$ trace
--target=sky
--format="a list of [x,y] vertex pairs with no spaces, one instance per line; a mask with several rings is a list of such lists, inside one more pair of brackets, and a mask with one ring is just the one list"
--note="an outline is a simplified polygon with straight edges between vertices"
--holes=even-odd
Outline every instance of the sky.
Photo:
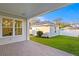
[[79,3],[75,3],[67,6],[54,11],[52,11],[43,15],[39,16],[38,18],[42,20],[52,21],[56,19],[62,19],[63,22],[75,23],[79,23]]

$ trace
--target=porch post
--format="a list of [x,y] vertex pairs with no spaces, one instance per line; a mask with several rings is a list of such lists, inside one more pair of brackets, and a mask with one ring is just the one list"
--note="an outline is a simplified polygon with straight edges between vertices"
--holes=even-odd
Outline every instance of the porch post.
[[26,40],[27,40],[31,39],[29,37],[29,28],[30,30],[29,25],[29,21],[30,20],[26,19]]

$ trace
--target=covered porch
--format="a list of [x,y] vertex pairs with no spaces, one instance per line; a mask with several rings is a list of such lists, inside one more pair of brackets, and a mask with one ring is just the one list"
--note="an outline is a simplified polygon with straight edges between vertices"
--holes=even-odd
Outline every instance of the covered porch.
[[[47,13],[51,11],[54,11],[58,9],[66,6],[70,4],[63,3],[59,4],[61,3],[44,3],[46,4],[41,3],[37,4],[38,3],[34,4],[31,3],[27,4],[28,3],[23,4],[19,4],[15,3],[16,4],[12,3],[14,4],[9,4],[3,3],[5,4],[0,4],[0,55],[57,55],[55,56],[60,55],[66,55],[64,56],[69,55],[67,56],[73,55],[53,48],[43,45],[42,45],[38,43],[32,42],[29,37],[29,25],[30,27],[29,22],[30,19],[39,15],[41,15]],[[6,28],[4,27],[8,25],[4,25],[4,18],[10,19],[10,22],[12,25],[13,26],[9,27],[11,30],[12,31],[8,30],[10,31],[10,35],[6,35],[6,37],[3,33],[7,32],[6,31],[4,32],[3,28]],[[17,32],[20,31],[16,29],[19,28],[21,33]],[[11,20],[12,20],[14,21],[11,22]],[[17,24],[15,23],[16,21],[17,23]],[[22,21],[21,23],[20,21],[21,21]],[[19,21],[20,23],[19,25]]]
[[38,17],[36,16],[41,15],[47,13],[51,11],[54,11],[58,9],[66,6],[70,4],[64,3],[44,3],[46,4],[42,3],[37,3],[39,4],[35,3],[34,4],[32,3],[27,4],[29,3],[20,3],[22,4],[12,3],[14,4],[2,3],[4,4],[0,4],[0,29],[1,27],[0,32],[0,45],[6,44],[14,42],[24,41],[25,40],[29,40],[30,39],[29,36],[29,28],[30,24],[29,26],[29,20],[34,17]]

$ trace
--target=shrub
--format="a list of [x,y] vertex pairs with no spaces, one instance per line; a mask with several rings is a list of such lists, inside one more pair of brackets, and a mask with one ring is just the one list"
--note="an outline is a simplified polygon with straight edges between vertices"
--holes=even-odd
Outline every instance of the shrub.
[[42,31],[37,31],[37,36],[40,37],[44,34],[43,33]]

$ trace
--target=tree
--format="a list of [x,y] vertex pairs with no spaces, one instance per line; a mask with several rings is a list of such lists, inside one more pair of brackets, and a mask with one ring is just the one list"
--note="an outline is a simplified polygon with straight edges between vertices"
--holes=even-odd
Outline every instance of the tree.
[[71,25],[69,24],[61,21],[63,20],[60,18],[55,20],[54,19],[54,23],[58,26],[59,26],[59,30],[60,29]]
[[53,21],[55,24],[56,25],[60,28],[59,29],[61,28],[62,20],[63,19],[60,18],[56,19]]
[[37,31],[37,36],[40,37],[44,34],[43,33],[42,31]]

